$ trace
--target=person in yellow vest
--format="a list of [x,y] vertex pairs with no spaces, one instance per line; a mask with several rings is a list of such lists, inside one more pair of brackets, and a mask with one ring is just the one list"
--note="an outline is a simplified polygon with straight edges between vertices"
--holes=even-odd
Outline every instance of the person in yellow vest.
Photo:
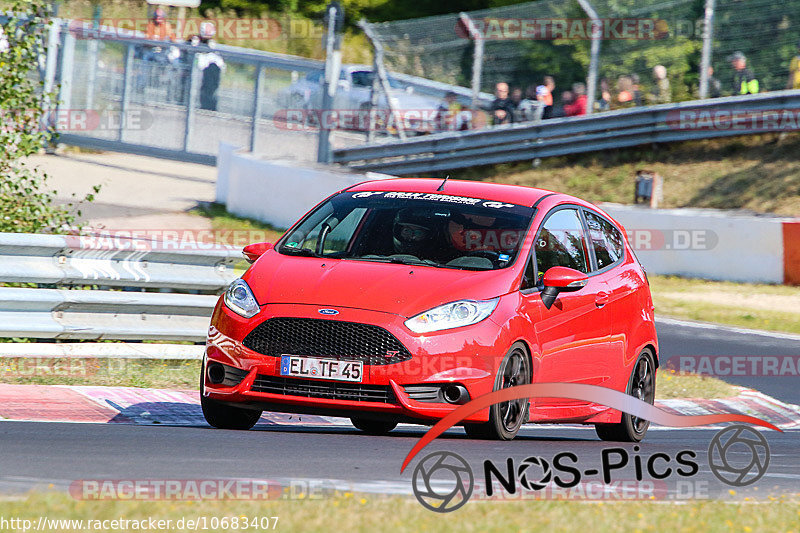
[[798,47],[798,51],[792,59],[790,63],[789,72],[789,77],[787,85],[787,89],[800,89],[800,42],[798,42],[797,47]]
[[728,57],[734,70],[733,89],[733,95],[757,94],[759,91],[759,83],[752,71],[746,68],[746,58],[742,52],[738,51]]

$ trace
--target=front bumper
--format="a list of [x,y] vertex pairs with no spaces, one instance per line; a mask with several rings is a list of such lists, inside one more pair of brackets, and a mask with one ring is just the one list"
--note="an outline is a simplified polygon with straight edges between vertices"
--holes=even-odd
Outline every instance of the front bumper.
[[[510,342],[504,338],[500,327],[489,319],[471,326],[422,335],[414,334],[404,326],[404,317],[388,313],[337,307],[339,314],[333,318],[318,314],[320,306],[280,304],[267,304],[253,319],[245,319],[231,312],[220,301],[215,309],[207,342],[203,371],[205,396],[217,400],[272,411],[339,416],[356,416],[432,422],[452,412],[458,405],[440,401],[417,401],[404,386],[440,384],[463,384],[471,399],[492,391],[497,368]],[[337,321],[378,326],[390,332],[412,354],[409,360],[388,364],[363,364],[363,382],[357,383],[280,376],[280,357],[257,352],[241,344],[249,332],[265,321],[279,317]],[[244,376],[236,385],[231,380],[215,385],[209,381],[205,366],[211,362],[218,362],[241,370]],[[488,407],[466,418],[464,422],[486,422],[489,414]],[[289,355],[319,355],[295,353]]]

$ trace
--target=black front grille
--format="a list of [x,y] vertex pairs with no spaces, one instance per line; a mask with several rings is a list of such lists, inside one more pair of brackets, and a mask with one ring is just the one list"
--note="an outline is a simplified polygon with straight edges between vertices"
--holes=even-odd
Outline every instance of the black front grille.
[[267,356],[279,357],[283,355],[293,355],[316,356],[340,359],[358,360],[370,365],[383,365],[401,362],[411,359],[411,354],[391,333],[379,326],[349,322],[304,318],[270,318],[256,327],[244,338],[243,346]]
[[313,398],[326,398],[330,399],[393,404],[397,402],[392,390],[387,386],[358,384],[358,383],[331,382],[279,377],[258,374],[251,389],[254,392],[299,396]]

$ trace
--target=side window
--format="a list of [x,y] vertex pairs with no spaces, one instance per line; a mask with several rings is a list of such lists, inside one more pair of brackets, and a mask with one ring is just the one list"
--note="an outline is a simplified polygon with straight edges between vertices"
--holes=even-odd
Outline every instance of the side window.
[[565,266],[585,273],[589,272],[588,250],[582,224],[577,209],[562,209],[550,215],[543,225],[538,235],[535,245],[535,251],[537,263],[537,282],[548,269],[554,266]]
[[533,260],[530,256],[527,261],[522,281],[521,290],[531,289],[535,287],[537,281],[533,266]]
[[354,209],[340,222],[329,232],[325,240],[324,249],[324,253],[342,252],[346,251],[351,239],[355,232],[367,209],[359,207]]
[[611,223],[588,210],[584,212],[586,218],[589,234],[594,250],[599,270],[614,263],[622,258],[624,247],[622,235]]

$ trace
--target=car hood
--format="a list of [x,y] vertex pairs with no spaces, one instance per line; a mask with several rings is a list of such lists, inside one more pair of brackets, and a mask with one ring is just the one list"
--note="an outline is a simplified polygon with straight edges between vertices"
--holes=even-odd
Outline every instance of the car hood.
[[511,268],[493,271],[472,271],[376,262],[286,256],[270,250],[255,262],[243,277],[250,286],[258,303],[306,304],[330,307],[347,307],[392,313],[405,317],[410,317],[442,304],[463,299],[481,300],[496,297],[509,292],[514,276]]

